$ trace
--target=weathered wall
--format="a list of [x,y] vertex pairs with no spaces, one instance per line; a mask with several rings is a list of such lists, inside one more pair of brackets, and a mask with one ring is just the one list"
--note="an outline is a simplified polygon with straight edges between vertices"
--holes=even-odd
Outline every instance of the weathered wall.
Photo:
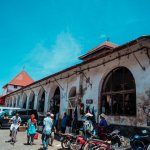
[[[37,109],[40,97],[39,93],[42,87],[45,91],[45,107],[44,111],[49,110],[49,103],[53,96],[56,89],[59,85],[61,98],[60,105],[60,116],[62,119],[63,113],[67,110],[68,104],[68,98],[69,92],[72,87],[76,87],[77,94],[77,98],[81,98],[81,101],[86,105],[86,99],[93,99],[93,104],[90,105],[91,110],[94,106],[97,119],[100,112],[101,90],[103,82],[108,73],[113,69],[117,67],[125,67],[129,69],[133,75],[135,80],[136,88],[136,95],[137,115],[136,117],[118,116],[108,116],[110,123],[121,125],[140,126],[147,126],[147,116],[145,112],[150,108],[150,75],[149,77],[150,69],[150,61],[146,53],[147,53],[146,49],[143,49],[132,54],[126,55],[129,52],[139,49],[141,45],[135,43],[135,45],[125,48],[115,53],[109,55],[104,58],[99,59],[94,61],[90,63],[76,68],[65,72],[59,75],[55,75],[55,79],[60,79],[52,82],[47,82],[54,79],[54,78],[45,80],[41,82],[26,88],[23,92],[20,91],[13,94],[6,98],[6,103],[9,103],[9,107],[15,98],[16,102],[18,99],[20,102],[18,106],[22,107],[23,96],[22,96],[25,92],[27,96],[27,103],[26,108],[28,108],[29,98],[32,91],[35,94],[34,109]],[[150,47],[150,41],[146,40],[141,42],[142,44]],[[106,62],[120,55],[125,55],[121,57],[107,63]],[[83,97],[81,97],[80,92],[80,85],[82,85],[83,91]],[[81,73],[75,73],[75,71],[83,70],[83,68],[87,70],[83,71],[85,75]],[[90,82],[86,82],[86,78],[90,78]],[[87,69],[92,66],[97,66],[97,67],[90,69]],[[140,65],[146,68],[144,71]],[[99,66],[97,65],[101,63],[104,64]],[[68,76],[68,78],[63,79],[63,78]],[[75,75],[69,76],[74,73]]]

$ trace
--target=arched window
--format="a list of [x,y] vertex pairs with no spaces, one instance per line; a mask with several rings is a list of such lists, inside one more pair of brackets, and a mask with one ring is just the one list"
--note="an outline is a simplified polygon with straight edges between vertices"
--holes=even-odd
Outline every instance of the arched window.
[[106,114],[109,115],[118,115],[135,116],[136,114],[136,91],[135,82],[134,78],[132,74],[127,68],[123,67],[120,67],[113,70],[107,75],[105,79],[102,87],[101,100],[101,112]]

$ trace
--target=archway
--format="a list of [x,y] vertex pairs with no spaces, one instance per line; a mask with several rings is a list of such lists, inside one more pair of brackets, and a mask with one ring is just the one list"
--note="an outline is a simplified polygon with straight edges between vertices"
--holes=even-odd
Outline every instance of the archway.
[[105,77],[102,87],[101,95],[100,108],[101,112],[106,114],[109,115],[131,116],[135,116],[136,114],[136,89],[135,82],[134,78],[132,74],[127,68],[123,67],[119,67],[114,69]]
[[9,101],[9,107],[12,107],[12,98],[10,98]]
[[20,107],[19,103],[20,101],[20,96],[19,94],[16,100],[16,107]]
[[27,99],[27,97],[26,93],[24,93],[22,99],[22,108],[26,109]]
[[69,92],[68,98],[69,102],[68,109],[72,109],[76,107],[77,106],[77,102],[76,91],[76,87],[72,87]]
[[45,92],[44,88],[41,88],[38,95],[38,112],[42,112],[43,113],[44,112],[45,98]]
[[6,107],[9,107],[9,99],[7,99],[6,102]]
[[35,95],[33,91],[30,93],[29,100],[29,109],[34,109],[34,107]]
[[16,97],[14,97],[13,100],[13,107],[16,107]]
[[50,100],[50,112],[52,112],[54,114],[59,113],[60,107],[60,88],[57,86],[54,92],[54,94],[52,98]]

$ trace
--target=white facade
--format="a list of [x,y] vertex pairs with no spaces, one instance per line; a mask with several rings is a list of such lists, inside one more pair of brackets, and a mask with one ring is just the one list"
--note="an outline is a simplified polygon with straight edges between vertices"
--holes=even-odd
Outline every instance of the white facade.
[[15,85],[10,85],[8,84],[5,88],[4,86],[3,92],[2,96],[3,94],[3,96],[12,92],[20,89],[21,88],[23,87]]
[[121,115],[108,115],[109,123],[120,125],[125,125],[141,127],[147,127],[148,125],[147,123],[149,118],[148,116],[148,112],[150,108],[150,58],[147,53],[150,52],[150,37],[139,38],[138,42],[135,40],[131,43],[129,43],[124,46],[120,47],[118,51],[110,53],[105,56],[88,62],[84,62],[71,68],[67,69],[63,71],[50,76],[43,79],[34,83],[33,84],[22,89],[7,95],[5,99],[7,106],[14,106],[19,107],[23,107],[23,104],[27,108],[29,108],[29,103],[33,100],[34,105],[34,109],[39,109],[39,104],[42,104],[42,97],[46,98],[45,99],[44,106],[44,113],[50,109],[50,102],[53,101],[56,88],[58,87],[60,91],[60,118],[62,118],[64,111],[65,113],[70,106],[69,99],[69,93],[73,86],[76,88],[76,96],[73,98],[79,103],[84,103],[85,107],[83,108],[86,109],[86,105],[87,100],[92,99],[93,103],[89,105],[92,110],[94,105],[95,113],[98,120],[98,116],[101,112],[101,105],[102,97],[101,93],[103,84],[106,77],[113,69],[118,68],[124,67],[128,69],[132,74],[135,81],[136,99],[136,115],[131,116]]

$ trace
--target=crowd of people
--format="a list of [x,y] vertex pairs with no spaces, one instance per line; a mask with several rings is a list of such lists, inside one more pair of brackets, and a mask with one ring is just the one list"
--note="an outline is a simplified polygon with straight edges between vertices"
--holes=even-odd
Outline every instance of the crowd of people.
[[[57,116],[49,112],[47,112],[47,114],[43,121],[43,129],[41,139],[42,139],[43,149],[46,150],[48,149],[48,145],[52,146],[53,144],[54,139],[54,135],[56,132],[58,123]],[[34,139],[37,133],[37,121],[34,114],[32,114],[27,122],[27,144],[29,145],[33,145],[34,143]],[[63,117],[61,121],[61,133],[69,133],[74,132],[75,123],[73,119],[72,120],[72,116],[69,112],[68,114],[65,112]],[[86,121],[85,119],[83,125],[82,129],[86,134],[87,137],[93,135],[93,131],[94,125],[92,121],[92,119],[93,115],[91,113],[87,113],[86,115],[85,113]],[[11,118],[12,122],[10,129],[10,135],[11,137],[13,127],[15,127],[18,129],[19,125],[20,127],[21,119],[18,113],[16,115]],[[101,114],[100,117],[100,119],[99,126],[103,127],[107,127],[108,125],[105,114]],[[10,142],[12,140],[11,138]]]

